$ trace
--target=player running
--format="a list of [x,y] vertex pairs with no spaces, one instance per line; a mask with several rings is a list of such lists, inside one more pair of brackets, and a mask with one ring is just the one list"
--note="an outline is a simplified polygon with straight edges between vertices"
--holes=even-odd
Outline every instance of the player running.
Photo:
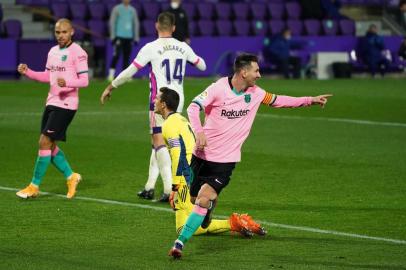
[[78,108],[79,100],[79,88],[88,87],[88,65],[86,52],[77,44],[72,41],[74,30],[70,21],[66,19],[61,19],[56,22],[55,29],[55,35],[58,45],[51,48],[48,54],[45,72],[37,72],[33,71],[25,64],[19,64],[18,69],[19,73],[26,76],[31,79],[50,84],[50,88],[44,113],[42,118],[41,131],[39,142],[39,153],[35,164],[34,173],[31,182],[25,189],[21,190],[16,193],[17,197],[26,198],[35,197],[39,195],[39,187],[49,165],[51,163],[62,173],[67,180],[68,191],[67,198],[72,198],[75,194],[77,185],[81,180],[81,175],[73,172],[64,154],[57,144],[58,141],[66,141],[66,132],[69,125],[73,119]]
[[[191,125],[196,135],[196,147],[192,157],[191,166],[194,177],[190,190],[190,194],[195,205],[181,232],[169,254],[175,258],[180,258],[185,244],[199,227],[205,228],[209,226],[212,212],[218,197],[223,188],[227,186],[236,163],[240,161],[241,155],[241,147],[250,131],[258,109],[261,104],[278,108],[287,107],[299,107],[317,104],[324,106],[331,95],[324,95],[313,97],[292,97],[272,94],[255,85],[260,76],[258,61],[256,55],[242,54],[235,59],[233,76],[219,79],[194,99],[188,108],[188,114]],[[202,126],[199,116],[199,110],[205,111],[205,124]]]
[[154,100],[157,94],[157,89],[164,87],[168,87],[174,90],[179,94],[180,100],[176,112],[182,112],[184,103],[183,83],[187,61],[203,71],[207,68],[203,59],[195,54],[193,50],[185,42],[181,42],[171,36],[175,28],[175,20],[174,15],[168,12],[164,12],[159,15],[155,26],[158,33],[158,38],[154,41],[146,44],[140,51],[130,66],[119,74],[104,91],[101,97],[101,102],[103,105],[111,95],[113,90],[132,78],[137,71],[149,64],[151,65],[150,76],[150,92],[149,117],[153,146],[150,159],[149,172],[148,180],[143,190],[138,193],[139,198],[152,199],[154,196],[154,188],[160,172],[163,181],[164,191],[159,201],[168,201],[172,182],[170,156],[163,140],[161,127],[163,120],[161,116],[154,113]]
[[[176,212],[176,230],[178,235],[181,231],[188,217],[191,213],[194,205],[191,203],[188,185],[192,179],[190,164],[195,143],[195,138],[189,122],[179,113],[175,113],[179,103],[179,96],[176,91],[163,87],[158,93],[155,100],[155,112],[163,117],[162,133],[164,141],[168,147],[172,163],[172,192],[170,198],[170,205]],[[194,235],[209,233],[215,234],[229,231],[238,232],[243,236],[250,237],[253,233],[265,235],[266,231],[247,214],[241,215],[234,212],[228,220],[213,220],[206,229],[199,227],[194,233]]]

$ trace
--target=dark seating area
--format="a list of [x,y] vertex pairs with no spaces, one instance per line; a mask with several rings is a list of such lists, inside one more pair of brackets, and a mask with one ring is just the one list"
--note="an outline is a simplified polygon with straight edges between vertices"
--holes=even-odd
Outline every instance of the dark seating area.
[[[188,15],[190,23],[190,31],[192,36],[246,36],[269,35],[278,33],[285,27],[290,27],[294,35],[326,35],[330,36],[341,35],[354,35],[355,31],[354,23],[348,20],[308,21],[302,19],[302,13],[300,4],[293,0],[288,1],[276,0],[233,1],[224,2],[184,0],[182,5]],[[122,1],[115,0],[16,0],[17,4],[32,6],[48,7],[55,18],[66,17],[78,22],[80,26],[88,28],[90,22],[98,21],[105,24],[105,28],[108,28],[109,13],[116,4]],[[140,21],[141,36],[155,36],[155,30],[149,28],[160,12],[167,9],[170,1],[134,0],[132,4],[137,10]],[[382,1],[347,1],[342,2],[346,4],[368,5],[372,2],[376,5],[380,5]],[[312,29],[313,25],[317,30]]]
[[3,11],[1,3],[0,4],[0,24],[2,22],[3,18]]
[[10,20],[6,20],[1,23],[2,27],[1,28],[2,35],[9,38],[18,39],[22,37],[22,25],[20,21],[18,20],[12,19],[8,19]]
[[[183,0],[182,5],[189,17],[189,23],[190,35],[197,40],[215,44],[216,40],[229,39],[245,42],[248,38],[255,46],[255,52],[260,51],[264,40],[270,36],[278,34],[288,26],[294,39],[305,40],[307,45],[295,52],[302,57],[303,63],[308,62],[310,54],[320,51],[344,51],[350,53],[352,49],[357,56],[356,41],[360,38],[355,36],[356,25],[354,21],[349,19],[334,20],[330,19],[304,19],[299,1],[286,0],[220,1],[216,2],[212,0]],[[48,8],[55,20],[59,18],[70,18],[75,26],[75,40],[88,41],[96,48],[109,49],[109,16],[112,9],[121,0],[17,0],[16,3],[28,6]],[[139,18],[142,44],[156,36],[155,23],[158,14],[169,7],[169,1],[134,0],[130,3],[136,8]],[[1,25],[2,36],[18,40],[22,38],[22,26],[19,20],[2,20]],[[391,58],[391,66],[394,70],[399,68],[402,64],[396,54],[398,48],[397,42],[389,42],[388,53]],[[369,1],[355,0],[342,0],[343,5],[372,5],[377,6],[382,5],[384,1],[374,0]],[[355,70],[365,70],[365,65],[360,57],[351,58]],[[335,44],[337,39],[342,43],[349,42],[353,45],[330,48],[330,44]],[[2,11],[0,4],[0,20]]]

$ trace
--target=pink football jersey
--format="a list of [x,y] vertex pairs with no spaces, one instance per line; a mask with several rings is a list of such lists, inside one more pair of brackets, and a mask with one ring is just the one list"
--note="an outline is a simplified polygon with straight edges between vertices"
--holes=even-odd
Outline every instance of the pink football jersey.
[[203,129],[207,139],[207,145],[203,151],[195,150],[194,154],[198,157],[208,161],[221,162],[239,162],[241,158],[241,147],[248,136],[250,131],[258,109],[266,94],[265,90],[262,89],[257,86],[251,87],[244,92],[239,93],[231,89],[227,77],[224,77],[214,83],[198,96],[193,101],[205,109],[205,113],[206,117]]
[[[67,109],[78,110],[79,98],[78,92],[79,88],[75,87],[69,87],[69,82],[76,80],[80,74],[88,72],[88,67],[87,54],[77,43],[73,43],[69,46],[61,49],[58,45],[53,47],[49,52],[46,65],[46,69],[50,71],[50,90],[47,99],[46,105],[52,105]],[[66,82],[66,87],[59,87],[57,84],[57,78],[63,78]]]

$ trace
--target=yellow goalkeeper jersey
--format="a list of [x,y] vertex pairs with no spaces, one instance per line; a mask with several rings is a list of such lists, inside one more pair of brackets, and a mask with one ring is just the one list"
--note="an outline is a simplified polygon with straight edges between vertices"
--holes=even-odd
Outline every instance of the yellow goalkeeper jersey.
[[189,122],[185,117],[178,113],[171,113],[162,125],[162,132],[165,142],[168,147],[172,163],[172,168],[173,184],[176,185],[190,183],[192,175],[190,164],[193,151],[195,144],[195,137]]

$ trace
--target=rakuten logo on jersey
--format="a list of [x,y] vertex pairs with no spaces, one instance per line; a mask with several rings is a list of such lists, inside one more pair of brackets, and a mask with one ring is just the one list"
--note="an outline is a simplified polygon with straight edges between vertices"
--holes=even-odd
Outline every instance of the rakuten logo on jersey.
[[246,116],[249,112],[250,111],[249,109],[243,110],[242,109],[238,111],[234,110],[228,110],[230,111],[225,110],[222,110],[221,112],[221,116],[227,117],[229,119],[233,119],[240,118]]
[[51,65],[50,70],[52,72],[56,72],[56,71],[60,72],[64,72],[66,71],[65,67]]

